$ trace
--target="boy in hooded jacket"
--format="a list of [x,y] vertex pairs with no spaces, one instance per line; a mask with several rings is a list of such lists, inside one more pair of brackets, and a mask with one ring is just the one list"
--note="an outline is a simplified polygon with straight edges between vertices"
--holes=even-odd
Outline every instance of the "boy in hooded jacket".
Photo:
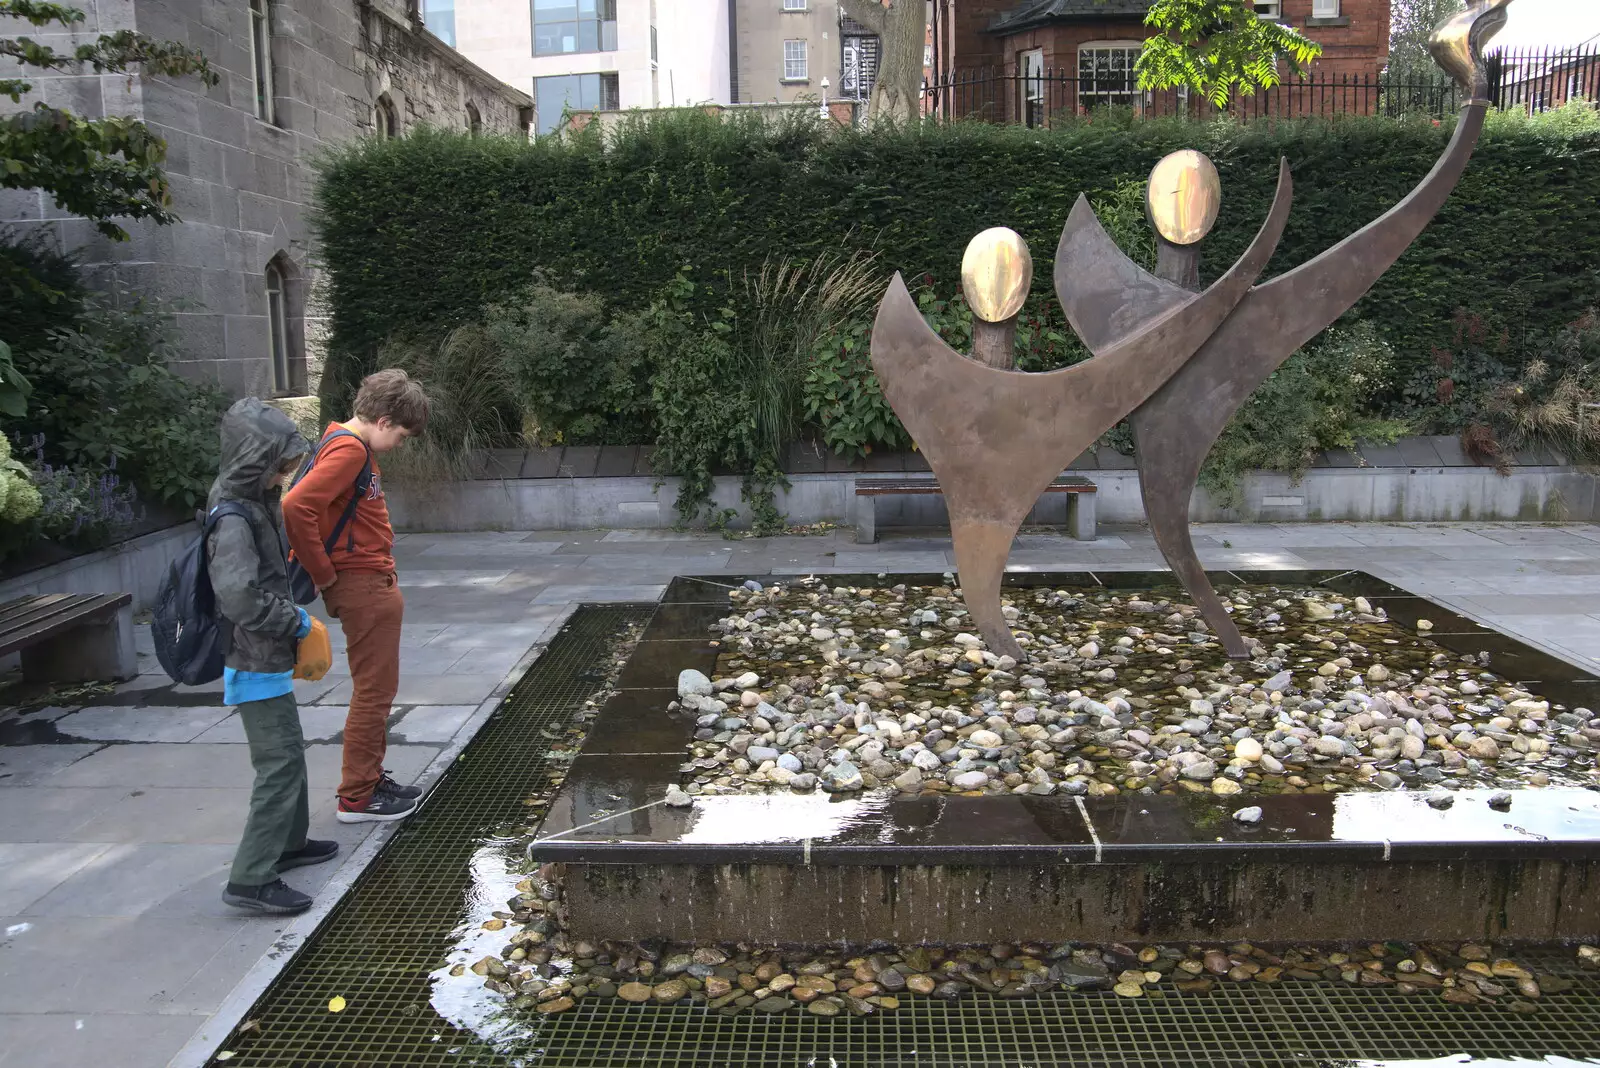
[[247,822],[223,895],[224,902],[249,911],[278,914],[304,912],[313,899],[283,883],[282,870],[329,860],[338,852],[337,842],[308,840],[309,809],[306,759],[292,679],[299,641],[311,631],[312,619],[290,596],[280,500],[284,482],[293,476],[310,449],[290,417],[252,397],[233,404],[222,420],[220,470],[208,496],[207,513],[226,500],[243,506],[249,516],[225,515],[216,522],[207,541],[208,570],[229,646],[225,656],[224,704],[237,707],[246,735],[255,776]]

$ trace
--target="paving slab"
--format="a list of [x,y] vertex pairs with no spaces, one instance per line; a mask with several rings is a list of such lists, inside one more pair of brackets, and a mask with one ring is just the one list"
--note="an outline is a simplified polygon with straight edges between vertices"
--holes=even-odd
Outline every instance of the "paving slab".
[[[277,921],[262,918],[212,917],[200,915],[182,918],[140,916],[40,917],[0,916],[0,930],[28,924],[28,929],[5,940],[4,956],[5,1010],[14,1013],[64,1013],[93,1012],[156,1014],[247,926],[270,928],[283,926]],[[226,994],[218,990],[214,1003]],[[104,1064],[121,1065],[114,1058]]]
[[477,709],[477,705],[426,705],[414,707],[402,714],[390,729],[391,737],[410,743],[444,743],[451,740]]
[[35,785],[30,787],[0,786],[0,842],[11,843],[58,842],[72,840],[72,833],[127,796],[128,790],[111,787],[59,787]]
[[236,843],[145,843],[85,844],[82,848],[97,851],[48,892],[25,907],[8,910],[24,916],[53,918],[60,923],[90,917],[140,917],[165,911],[163,905],[199,883],[211,896],[219,895]]
[[0,914],[33,914],[29,909],[107,850],[108,846],[102,843],[70,845],[55,843],[0,843],[0,870],[5,872],[4,882],[0,882]]
[[[105,747],[101,744],[87,743],[83,744],[67,744],[8,746],[0,747],[0,785],[11,786],[29,785],[51,779],[64,769],[69,768]],[[52,785],[68,785],[68,783],[52,783]],[[82,785],[102,785],[91,782]]]
[[207,1014],[137,1014],[84,1011],[31,1014],[0,1011],[0,1068],[82,1068],[101,1065],[119,1068],[165,1068],[171,1055],[204,1021]]
[[63,717],[55,723],[62,734],[78,739],[130,742],[188,742],[233,713],[229,708],[217,706],[177,707],[146,706],[130,708],[118,707],[90,707]]

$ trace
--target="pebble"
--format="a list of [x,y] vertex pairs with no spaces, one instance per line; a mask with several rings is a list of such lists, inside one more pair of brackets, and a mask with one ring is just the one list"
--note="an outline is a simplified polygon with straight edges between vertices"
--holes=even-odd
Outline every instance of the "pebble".
[[1218,796],[1232,796],[1240,793],[1244,790],[1241,784],[1229,778],[1216,778],[1211,784],[1211,792]]
[[1233,819],[1241,823],[1254,824],[1261,822],[1263,818],[1263,809],[1257,805],[1237,810],[1233,813]]
[[652,988],[646,984],[635,982],[631,982],[618,987],[617,996],[626,1001],[637,1003],[642,1003],[650,1000],[652,996]]
[[1235,746],[1235,758],[1253,763],[1261,760],[1265,751],[1261,743],[1255,739],[1247,737],[1239,740]]
[[689,807],[693,805],[694,801],[693,797],[676,784],[670,784],[667,788],[664,803],[670,807]]
[[693,669],[684,669],[679,674],[677,687],[680,698],[697,697],[709,697],[712,693],[712,684],[710,679],[700,671]]
[[950,782],[959,790],[970,791],[982,789],[988,782],[988,777],[983,771],[971,771],[955,775]]
[[688,994],[689,989],[687,984],[682,980],[672,979],[653,987],[652,998],[659,1003],[669,1004],[680,1000]]
[[1511,793],[1502,791],[1490,796],[1487,800],[1487,805],[1492,809],[1499,811],[1509,811],[1512,805],[1513,798]]
[[795,1002],[787,998],[773,996],[759,1001],[753,1006],[756,1011],[766,1014],[777,1014],[789,1011],[794,1007]]
[[1116,994],[1123,997],[1134,998],[1143,996],[1144,992],[1143,987],[1140,983],[1134,982],[1119,982],[1114,985],[1113,989]]

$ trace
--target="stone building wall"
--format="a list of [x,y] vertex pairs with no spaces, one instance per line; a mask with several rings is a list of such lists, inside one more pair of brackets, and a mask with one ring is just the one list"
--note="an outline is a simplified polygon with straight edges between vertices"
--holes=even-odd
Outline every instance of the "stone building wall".
[[[251,0],[79,0],[89,15],[83,36],[127,28],[199,48],[223,78],[209,89],[197,79],[76,75],[40,79],[37,97],[91,116],[118,114],[142,119],[168,143],[167,172],[179,225],[132,224],[128,242],[105,240],[84,220],[63,215],[46,193],[24,192],[0,196],[0,223],[21,230],[46,228],[63,249],[74,252],[98,287],[181,303],[175,312],[183,373],[213,379],[233,394],[290,395],[314,391],[319,372],[322,328],[315,240],[309,216],[314,193],[313,160],[336,145],[374,133],[381,108],[390,108],[397,136],[420,123],[465,130],[474,111],[483,132],[525,132],[532,99],[491,77],[423,29],[406,0],[269,0],[274,97],[266,115],[259,115],[251,47]],[[290,367],[289,382],[274,383],[267,276],[271,264],[282,279]]]

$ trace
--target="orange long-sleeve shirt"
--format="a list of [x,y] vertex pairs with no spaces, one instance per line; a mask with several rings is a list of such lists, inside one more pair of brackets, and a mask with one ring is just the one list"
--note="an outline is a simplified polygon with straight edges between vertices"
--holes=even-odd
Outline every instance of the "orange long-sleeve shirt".
[[[395,566],[392,551],[394,537],[375,455],[372,462],[373,477],[368,490],[335,547],[331,559],[324,546],[350,498],[368,452],[359,439],[343,435],[325,444],[312,469],[285,496],[281,505],[291,550],[320,589],[332,583],[338,573],[351,571],[392,572]],[[342,426],[330,423],[323,436]]]

